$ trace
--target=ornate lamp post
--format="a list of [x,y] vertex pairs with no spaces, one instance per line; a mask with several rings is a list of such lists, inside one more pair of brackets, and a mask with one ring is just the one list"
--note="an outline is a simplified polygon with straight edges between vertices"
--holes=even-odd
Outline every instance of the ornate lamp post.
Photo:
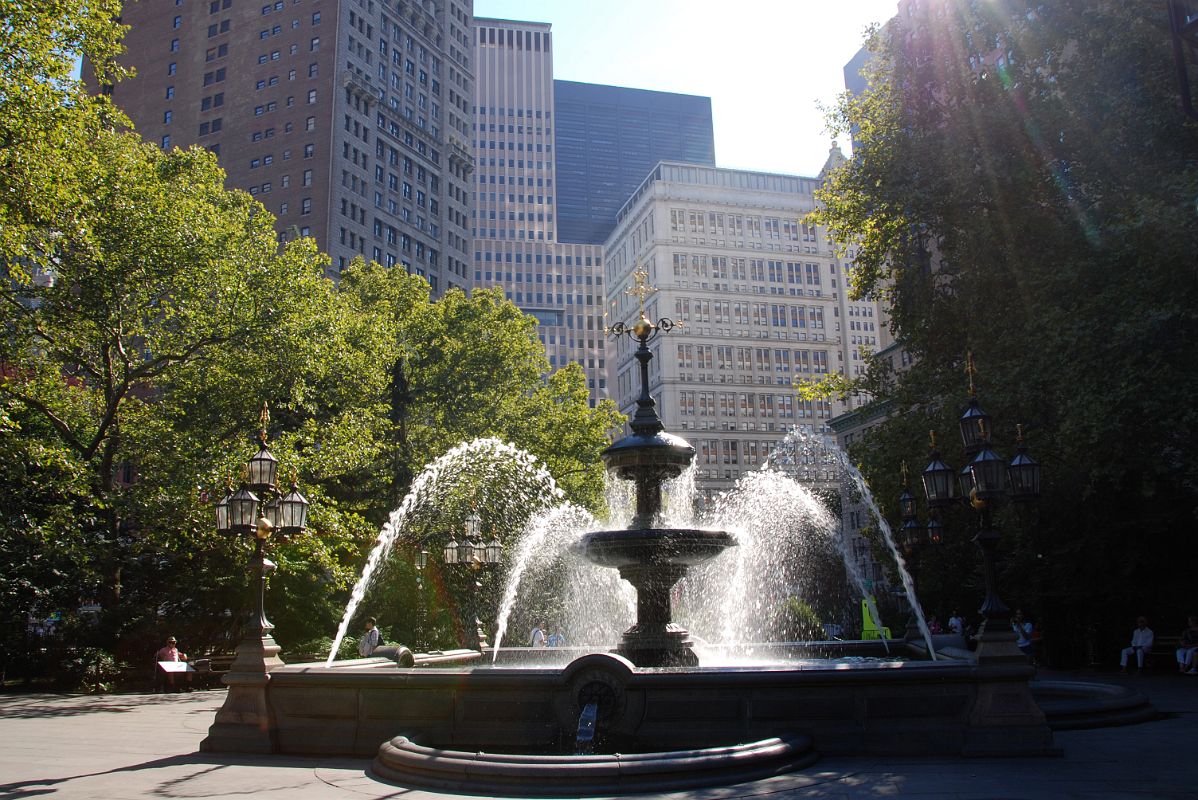
[[272,724],[266,700],[266,689],[271,670],[284,664],[278,655],[280,650],[272,635],[273,627],[265,615],[265,578],[276,566],[265,557],[265,544],[272,534],[294,535],[305,531],[309,504],[298,491],[295,473],[291,475],[290,490],[283,495],[276,484],[278,463],[267,447],[268,408],[264,402],[261,414],[261,428],[258,435],[260,448],[243,469],[244,483],[234,492],[229,481],[228,492],[215,506],[216,528],[222,534],[254,537],[254,550],[250,565],[254,575],[252,609],[243,628],[243,637],[236,649],[236,656],[223,680],[230,689],[227,698],[201,747],[204,751],[273,752],[275,748]]
[[[979,664],[1027,660],[1014,645],[1015,637],[1009,623],[1010,611],[999,595],[996,564],[997,546],[1002,534],[993,525],[993,508],[1002,501],[1026,502],[1038,498],[1040,491],[1040,465],[1028,454],[1023,435],[1023,425],[1018,425],[1017,454],[1008,464],[992,447],[990,418],[979,406],[973,379],[975,369],[971,354],[967,361],[967,371],[970,377],[970,402],[958,422],[968,464],[959,474],[942,461],[932,433],[930,462],[922,474],[925,494],[930,508],[937,509],[949,506],[958,498],[966,500],[979,514],[978,531],[973,540],[982,551],[985,583],[985,597],[979,612],[985,617],[978,635],[979,645],[977,653]],[[953,479],[954,475],[959,479],[955,488]],[[968,483],[962,479],[967,473]]]
[[[468,616],[467,623],[469,643],[472,648],[482,652],[489,646],[483,624],[478,614],[479,596],[483,587],[483,575],[499,566],[502,558],[502,544],[494,535],[489,542],[484,542],[482,536],[482,520],[477,511],[472,511],[466,520],[463,538],[460,542],[452,538],[445,544],[442,554],[443,565],[462,575],[468,591]],[[419,559],[423,558],[427,565],[427,551],[421,550],[417,564],[419,569]]]
[[[918,587],[918,555],[927,544],[938,544],[940,540],[939,522],[933,519],[926,528],[919,522],[916,499],[909,491],[909,479],[906,461],[901,466],[902,488],[898,501],[902,521],[897,542],[906,564],[907,571],[911,578],[914,592]],[[906,640],[917,640],[922,636],[918,626],[918,618],[913,604],[908,618],[905,636]]]

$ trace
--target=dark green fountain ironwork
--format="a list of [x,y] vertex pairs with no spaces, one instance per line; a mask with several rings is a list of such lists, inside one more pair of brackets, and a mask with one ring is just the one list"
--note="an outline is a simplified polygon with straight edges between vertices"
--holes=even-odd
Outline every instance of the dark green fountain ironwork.
[[662,508],[662,482],[679,476],[692,462],[696,451],[686,440],[665,432],[649,389],[648,366],[653,357],[647,342],[679,325],[666,317],[654,323],[645,316],[644,299],[657,290],[647,284],[647,272],[638,268],[633,274],[636,284],[626,292],[640,300],[640,318],[630,326],[619,322],[604,331],[615,338],[625,334],[639,343],[634,355],[640,366],[641,391],[630,426],[633,433],[606,448],[601,454],[609,471],[635,483],[636,511],[629,529],[591,532],[582,538],[582,549],[586,558],[597,565],[617,568],[623,578],[637,588],[637,622],[624,633],[617,651],[639,667],[698,666],[689,633],[671,620],[670,590],[693,565],[709,560],[736,543],[734,536],[724,531],[654,527]]

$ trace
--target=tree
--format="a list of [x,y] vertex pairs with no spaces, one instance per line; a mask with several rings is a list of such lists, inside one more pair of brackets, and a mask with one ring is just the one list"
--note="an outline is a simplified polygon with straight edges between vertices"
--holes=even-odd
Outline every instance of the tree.
[[[938,429],[948,458],[961,465],[960,447],[949,438],[965,400],[964,352],[972,350],[978,362],[982,405],[1000,423],[994,438],[1010,447],[1016,422],[1026,423],[1032,452],[1044,462],[1045,489],[1038,520],[1002,519],[1008,556],[1003,582],[1009,601],[1038,608],[1076,654],[1086,627],[1118,628],[1140,608],[1179,626],[1191,598],[1183,566],[1197,555],[1191,535],[1198,490],[1198,469],[1192,456],[1198,374],[1190,365],[1198,333],[1197,219],[1198,127],[1180,113],[1163,5],[1155,15],[1123,3],[1073,0],[1049,4],[1005,0],[997,3],[952,2],[941,17],[930,7],[891,21],[873,36],[869,91],[842,100],[831,118],[835,128],[855,131],[855,156],[829,176],[815,217],[854,258],[853,295],[886,296],[893,311],[893,331],[917,363],[902,375],[889,374],[878,364],[861,386],[899,411],[855,452],[875,486],[893,485],[899,459],[923,463],[916,442]],[[944,565],[962,575],[973,572],[969,565]],[[961,532],[970,524],[965,514],[951,525]]]
[[378,413],[373,425],[383,447],[374,463],[374,478],[357,483],[375,493],[383,485],[392,505],[381,510],[384,514],[400,502],[417,471],[452,447],[475,438],[496,437],[526,449],[546,463],[571,500],[597,511],[602,505],[603,466],[598,456],[623,421],[611,401],[603,401],[591,409],[582,370],[574,364],[550,374],[545,352],[535,333],[536,319],[523,313],[497,290],[477,290],[469,296],[453,289],[437,302],[430,302],[428,285],[423,279],[358,261],[343,274],[341,292],[351,295],[353,307],[377,320],[393,341],[393,350],[377,356],[388,364],[388,385],[366,403]]

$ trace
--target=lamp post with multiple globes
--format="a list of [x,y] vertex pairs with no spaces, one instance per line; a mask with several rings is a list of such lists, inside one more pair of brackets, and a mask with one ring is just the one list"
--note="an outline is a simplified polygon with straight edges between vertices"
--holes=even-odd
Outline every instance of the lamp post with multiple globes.
[[[469,646],[481,652],[487,648],[486,633],[478,612],[479,597],[483,587],[482,576],[498,567],[501,562],[503,547],[497,536],[493,535],[489,541],[484,542],[482,531],[482,520],[476,509],[467,516],[461,541],[451,537],[442,550],[442,564],[449,570],[458,574],[465,584],[467,608],[466,633]],[[418,591],[422,582],[421,574],[429,562],[429,551],[422,544],[414,559],[417,571]]]
[[284,664],[278,655],[281,650],[271,635],[274,628],[265,615],[265,578],[276,567],[265,555],[265,544],[272,534],[297,535],[306,529],[309,504],[298,490],[294,470],[291,476],[289,491],[284,495],[277,486],[278,462],[267,447],[268,408],[264,402],[261,414],[261,427],[258,434],[259,450],[243,468],[243,484],[234,492],[230,479],[227,493],[215,506],[216,528],[219,533],[236,536],[253,536],[254,548],[250,564],[253,576],[251,610],[247,617],[234,660],[223,680],[230,692],[200,748],[206,751],[273,752],[276,745],[266,701],[266,689],[271,670]]
[[1023,425],[1017,426],[1017,453],[1009,463],[993,449],[991,419],[979,406],[973,378],[975,370],[971,354],[967,359],[967,371],[970,377],[970,400],[958,423],[964,446],[966,466],[958,472],[943,461],[932,432],[930,459],[922,474],[922,481],[929,508],[939,510],[964,500],[979,514],[978,530],[973,540],[982,551],[985,586],[985,597],[979,612],[984,619],[978,634],[978,663],[1027,660],[1014,645],[1014,633],[1009,623],[1010,611],[999,595],[997,575],[997,546],[1002,536],[993,523],[994,508],[1003,501],[1029,502],[1038,498],[1040,491],[1040,466],[1028,453],[1023,434]]

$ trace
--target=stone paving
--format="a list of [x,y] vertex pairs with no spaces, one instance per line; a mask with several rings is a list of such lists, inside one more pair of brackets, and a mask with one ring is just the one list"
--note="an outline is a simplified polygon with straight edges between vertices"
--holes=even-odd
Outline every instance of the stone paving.
[[[261,798],[268,800],[299,798],[400,798],[416,800],[440,795],[383,784],[369,775],[369,760],[200,754],[197,748],[225,694],[220,689],[179,695],[132,694],[97,697],[43,694],[0,694],[0,799],[31,798],[122,800],[126,798]],[[769,796],[773,798],[902,798],[906,800],[1089,799],[1131,798],[1198,799],[1198,678],[1162,673],[1139,677],[1089,673],[1045,673],[1044,678],[1129,682],[1145,691],[1166,718],[1133,726],[1055,734],[1064,757],[1039,759],[914,759],[828,758],[799,773],[741,785],[658,796],[694,800]]]

